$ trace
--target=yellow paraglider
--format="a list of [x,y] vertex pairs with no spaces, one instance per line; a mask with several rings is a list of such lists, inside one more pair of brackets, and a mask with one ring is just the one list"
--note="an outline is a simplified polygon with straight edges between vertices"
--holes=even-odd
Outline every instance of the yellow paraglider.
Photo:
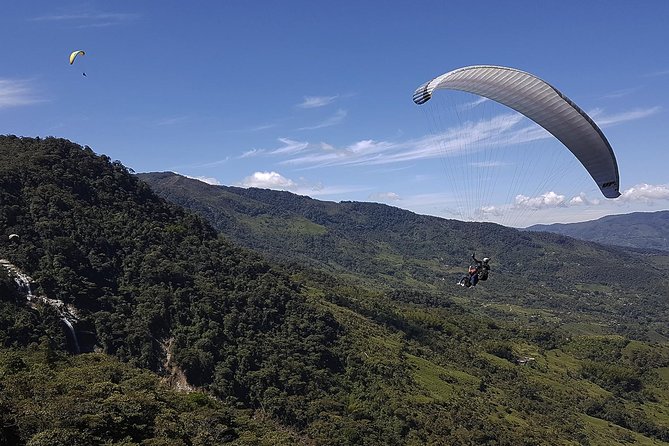
[[82,55],[82,56],[86,54],[85,53],[83,50],[76,50],[78,51],[74,51],[70,54],[69,59],[70,64],[71,66],[74,62],[77,56]]

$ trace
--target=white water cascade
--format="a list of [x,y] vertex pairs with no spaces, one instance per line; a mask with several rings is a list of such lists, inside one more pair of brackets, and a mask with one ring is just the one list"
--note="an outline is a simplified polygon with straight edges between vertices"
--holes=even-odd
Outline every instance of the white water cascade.
[[67,305],[63,302],[59,300],[53,299],[43,296],[34,296],[31,288],[32,278],[20,271],[17,267],[7,260],[0,258],[0,266],[3,266],[14,279],[20,291],[26,295],[26,299],[33,308],[37,302],[51,306],[57,310],[61,318],[61,320],[68,329],[72,341],[73,353],[78,354],[81,352],[76,332],[72,321],[76,322],[78,319],[75,308],[71,305]]
[[64,323],[69,329],[72,338],[74,350],[75,355],[80,353],[80,349],[77,336],[73,326],[71,322],[66,318],[61,319]]
[[[30,278],[26,275],[18,271],[14,271],[15,275],[14,280],[18,286],[20,291],[26,294],[27,301],[32,301],[33,297],[30,282]],[[9,270],[10,274],[12,272],[6,264],[2,264]]]

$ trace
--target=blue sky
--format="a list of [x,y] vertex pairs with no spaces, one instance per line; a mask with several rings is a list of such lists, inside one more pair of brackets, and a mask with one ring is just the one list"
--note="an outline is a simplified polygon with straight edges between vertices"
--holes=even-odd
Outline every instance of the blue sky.
[[[459,218],[478,218],[475,213],[461,213],[461,207],[477,208],[476,199],[464,199],[463,188],[501,211],[484,217],[513,226],[586,220],[608,214],[669,209],[669,26],[669,1],[587,1],[394,1],[197,1],[63,1],[8,2],[1,7],[0,34],[4,53],[0,73],[0,133],[64,137],[120,161],[138,172],[170,170],[217,184],[283,189],[325,200],[379,201],[425,214]],[[416,86],[454,68],[478,64],[505,65],[528,71],[553,84],[591,115],[603,130],[617,155],[623,196],[615,201],[603,199],[578,165],[567,174],[526,190],[510,186],[506,175],[498,172],[493,186],[474,191],[456,165],[456,160],[425,148],[430,135],[429,117],[410,100]],[[473,169],[509,173],[520,160],[492,154],[483,160],[468,160]],[[542,155],[520,182],[532,182],[547,177]],[[87,52],[70,67],[67,56],[77,48]],[[541,137],[530,150],[541,154],[542,146],[556,143]],[[459,123],[444,122],[441,130],[449,130]],[[493,181],[487,173],[476,181]]]

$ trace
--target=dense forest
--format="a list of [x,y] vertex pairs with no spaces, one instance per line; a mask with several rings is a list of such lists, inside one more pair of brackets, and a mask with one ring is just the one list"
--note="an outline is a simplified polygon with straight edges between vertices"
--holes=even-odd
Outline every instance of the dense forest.
[[[161,197],[122,164],[64,139],[0,136],[0,256],[32,278],[32,294],[45,298],[28,300],[25,289],[17,286],[15,271],[0,269],[0,444],[24,445],[107,444],[113,445],[296,444],[376,445],[471,444],[519,445],[556,444],[664,444],[669,442],[669,350],[661,328],[667,309],[667,281],[639,284],[633,276],[649,265],[663,273],[669,268],[665,258],[612,249],[549,234],[530,235],[492,225],[438,222],[404,238],[423,217],[375,204],[345,203],[326,212],[319,202],[298,212],[290,208],[294,195],[266,195],[273,205],[245,221],[277,239],[273,242],[244,236],[238,219],[223,229]],[[486,244],[489,240],[500,280],[481,290],[480,298],[498,294],[486,310],[435,278],[434,267],[449,262],[454,272],[463,268],[462,257]],[[604,253],[627,268],[593,272],[574,295],[567,284],[580,273],[571,262]],[[560,297],[592,320],[569,326],[543,307]],[[526,292],[533,275],[515,264],[540,258],[557,269],[540,277],[541,292]],[[643,315],[651,330],[616,330],[617,322],[605,326],[602,321],[623,308],[628,323]],[[72,308],[81,354],[73,354],[57,301]],[[252,190],[232,197],[239,207],[257,208],[266,191]],[[213,210],[220,219],[237,219],[242,215]],[[288,221],[295,236],[275,232]],[[292,257],[289,261],[276,254],[279,248]],[[437,253],[427,241],[440,240]],[[502,279],[517,271],[520,280]],[[399,254],[396,240],[405,241]]]
[[[608,327],[618,333],[648,340],[669,338],[669,284],[668,275],[669,255],[654,251],[630,250],[580,241],[561,235],[526,232],[487,223],[467,223],[421,215],[382,204],[349,202],[337,203],[316,200],[287,192],[210,185],[172,173],[139,174],[160,195],[173,202],[195,211],[237,244],[259,251],[269,258],[285,263],[310,266],[355,279],[370,286],[391,289],[417,289],[467,300],[486,306],[491,315],[500,316],[498,309],[501,304],[521,305],[543,310],[566,323],[581,325],[586,321]],[[472,252],[492,258],[492,279],[475,290],[454,290],[452,285],[463,273],[469,263]]]

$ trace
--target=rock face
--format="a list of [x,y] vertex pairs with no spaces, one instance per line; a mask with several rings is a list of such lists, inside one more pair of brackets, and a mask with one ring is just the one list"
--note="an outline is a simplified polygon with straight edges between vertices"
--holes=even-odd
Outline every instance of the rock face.
[[190,392],[198,390],[195,387],[189,384],[186,376],[182,369],[177,365],[176,365],[172,359],[172,345],[174,341],[174,338],[170,338],[161,343],[165,358],[162,364],[162,372],[166,375],[163,380],[165,382],[171,387],[179,391]]

